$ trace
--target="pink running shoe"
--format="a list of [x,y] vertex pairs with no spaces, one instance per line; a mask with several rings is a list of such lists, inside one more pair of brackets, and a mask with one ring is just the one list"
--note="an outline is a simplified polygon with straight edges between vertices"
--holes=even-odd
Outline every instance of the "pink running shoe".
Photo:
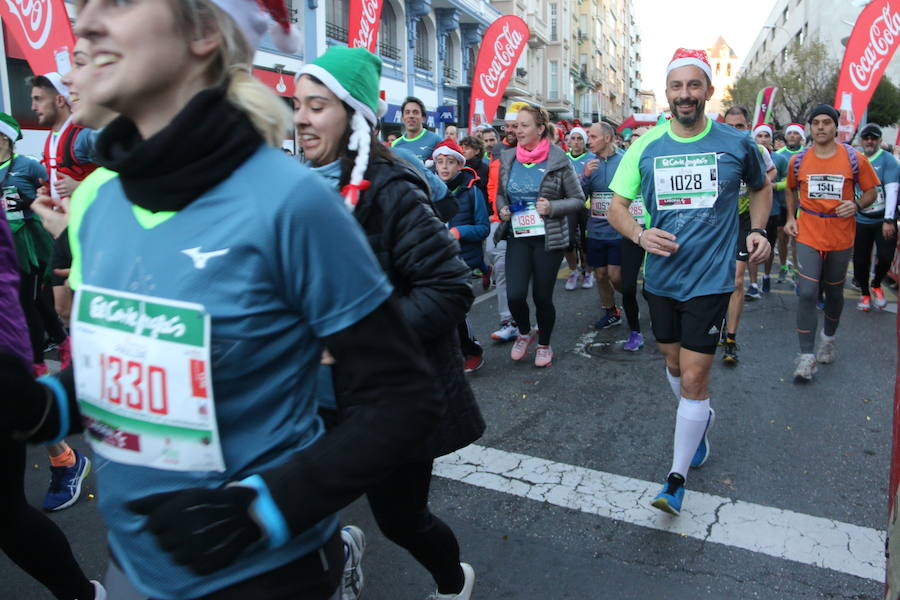
[[532,345],[537,341],[537,330],[532,330],[528,335],[519,335],[516,339],[511,351],[511,359],[515,361],[522,360],[529,352]]
[[536,350],[535,367],[539,367],[542,368],[551,366],[554,355],[552,348],[548,345],[538,345]]
[[33,363],[33,373],[36,378],[44,376],[49,374],[49,369],[45,363]]

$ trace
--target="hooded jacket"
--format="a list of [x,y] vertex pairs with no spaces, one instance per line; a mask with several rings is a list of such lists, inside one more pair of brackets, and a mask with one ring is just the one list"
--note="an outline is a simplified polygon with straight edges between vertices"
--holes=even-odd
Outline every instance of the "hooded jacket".
[[459,242],[461,249],[461,256],[470,269],[482,268],[483,258],[482,242],[490,232],[490,225],[487,207],[478,185],[480,179],[474,171],[467,167],[463,167],[455,178],[447,182],[451,194],[457,201],[459,211],[448,223],[450,230]]

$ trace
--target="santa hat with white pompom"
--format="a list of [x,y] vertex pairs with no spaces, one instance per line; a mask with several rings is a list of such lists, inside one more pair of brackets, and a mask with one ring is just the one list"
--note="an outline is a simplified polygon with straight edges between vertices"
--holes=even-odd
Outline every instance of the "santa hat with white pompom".
[[258,47],[264,35],[269,32],[278,50],[289,54],[294,54],[298,52],[301,42],[299,31],[293,26],[285,0],[211,0],[214,4],[231,17],[237,24],[254,50]]

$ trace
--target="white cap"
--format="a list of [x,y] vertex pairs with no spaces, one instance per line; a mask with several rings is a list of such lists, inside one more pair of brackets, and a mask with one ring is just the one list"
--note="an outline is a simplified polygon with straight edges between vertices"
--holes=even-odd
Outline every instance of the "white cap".
[[569,133],[570,139],[572,135],[577,134],[581,135],[584,141],[587,142],[588,138],[586,131],[581,127],[574,127]]
[[62,76],[56,72],[51,72],[41,75],[51,83],[59,95],[63,96],[66,100],[68,102],[70,98],[70,90],[62,81]]

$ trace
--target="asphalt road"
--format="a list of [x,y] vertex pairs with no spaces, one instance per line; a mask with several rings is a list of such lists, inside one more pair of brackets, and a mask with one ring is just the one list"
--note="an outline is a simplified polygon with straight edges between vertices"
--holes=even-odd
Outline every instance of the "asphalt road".
[[[478,576],[473,598],[498,600],[759,598],[765,600],[880,599],[877,559],[869,577],[850,574],[848,565],[860,555],[879,556],[882,542],[874,537],[885,529],[892,397],[896,356],[895,309],[864,314],[854,310],[856,295],[850,289],[838,337],[838,360],[821,368],[813,384],[796,386],[790,379],[797,350],[794,293],[784,284],[763,300],[747,304],[739,335],[740,365],[729,369],[717,360],[713,370],[711,396],[718,418],[711,435],[712,456],[706,466],[690,473],[682,523],[642,512],[644,503],[630,511],[607,513],[558,499],[537,500],[500,485],[493,488],[436,476],[431,494],[433,511],[452,526],[460,541],[464,560],[474,565]],[[669,467],[676,404],[663,374],[662,359],[653,346],[646,311],[641,319],[648,345],[635,355],[621,350],[627,327],[595,333],[591,324],[600,316],[596,290],[564,291],[561,279],[556,293],[558,318],[552,342],[558,356],[553,367],[543,370],[509,361],[509,346],[490,343],[488,335],[497,325],[496,300],[488,296],[471,310],[471,325],[486,347],[486,365],[470,377],[489,427],[479,446],[541,459],[581,473],[660,485]],[[367,535],[365,600],[423,599],[434,589],[429,577],[413,559],[380,535],[363,501],[344,511],[342,520],[362,526]],[[90,477],[83,502],[52,517],[65,530],[87,574],[99,578],[107,561],[103,525],[93,505],[94,479]],[[708,498],[720,498],[746,527],[722,524],[716,509],[716,526],[725,526],[719,537],[692,534],[687,526],[692,505],[700,513]],[[0,555],[0,598],[25,600],[51,597]],[[42,449],[29,454],[28,496],[39,504],[49,475]],[[816,538],[834,528],[861,532],[864,549],[843,541],[824,547]],[[792,538],[781,519],[795,519],[803,531]],[[814,552],[790,547],[812,534]],[[768,528],[759,514],[776,515]],[[812,554],[833,561],[824,568]],[[770,550],[781,543],[788,550]]]

